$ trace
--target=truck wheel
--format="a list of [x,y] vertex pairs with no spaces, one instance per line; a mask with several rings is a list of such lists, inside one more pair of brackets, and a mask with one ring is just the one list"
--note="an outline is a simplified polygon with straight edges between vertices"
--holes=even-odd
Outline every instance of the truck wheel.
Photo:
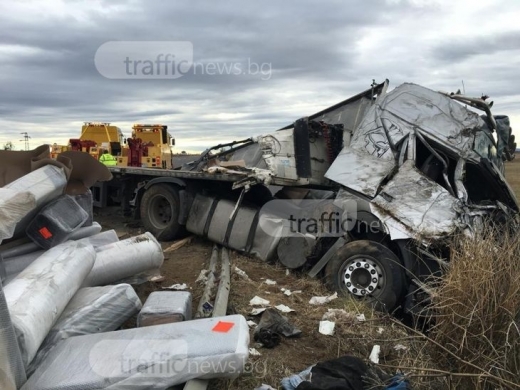
[[179,200],[179,196],[176,188],[166,184],[156,184],[146,190],[142,198],[140,206],[140,215],[145,229],[153,234],[158,240],[165,241],[170,241],[178,237],[182,232],[182,227],[178,221],[180,204]]
[[328,263],[325,270],[326,284],[333,290],[344,296],[350,295],[360,299],[366,299],[376,310],[391,312],[400,302],[404,288],[405,279],[400,261],[392,251],[383,245],[370,240],[361,240],[348,243],[338,250],[335,256]]

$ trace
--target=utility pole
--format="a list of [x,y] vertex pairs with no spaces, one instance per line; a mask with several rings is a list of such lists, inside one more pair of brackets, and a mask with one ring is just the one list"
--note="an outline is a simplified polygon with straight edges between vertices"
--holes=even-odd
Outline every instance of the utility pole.
[[22,134],[24,137],[24,139],[19,141],[24,141],[26,151],[29,150],[29,139],[31,138],[28,134],[27,132],[23,132],[19,134]]

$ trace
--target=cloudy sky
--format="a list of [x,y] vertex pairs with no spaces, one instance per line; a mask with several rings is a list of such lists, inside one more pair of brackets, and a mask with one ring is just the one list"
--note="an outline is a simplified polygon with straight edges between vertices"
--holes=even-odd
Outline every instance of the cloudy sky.
[[[368,88],[373,79],[380,82],[388,78],[392,88],[407,80],[438,90],[453,91],[465,85],[466,94],[474,95],[489,94],[495,102],[494,112],[510,115],[517,137],[520,133],[520,2],[516,0],[488,1],[419,0],[233,1],[89,0],[20,0],[0,3],[0,145],[12,140],[17,149],[23,147],[21,132],[29,132],[32,146],[48,143],[66,144],[69,138],[78,137],[83,121],[99,121],[116,123],[129,137],[131,124],[141,122],[167,124],[176,138],[178,150],[196,151],[219,142],[242,138],[274,130]],[[130,41],[138,48],[143,41],[164,42],[166,48],[182,47],[181,41],[193,48],[193,67],[177,78],[151,79],[145,69],[136,67],[143,77],[103,77],[98,68],[110,59],[95,54],[104,43]],[[176,59],[183,59],[188,54],[179,52]]]

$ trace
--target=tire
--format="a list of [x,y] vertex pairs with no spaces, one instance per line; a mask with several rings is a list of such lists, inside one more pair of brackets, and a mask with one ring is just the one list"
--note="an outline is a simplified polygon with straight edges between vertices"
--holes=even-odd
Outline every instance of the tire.
[[329,288],[343,296],[349,295],[361,299],[366,299],[377,311],[392,312],[401,302],[405,286],[405,277],[401,263],[398,258],[390,249],[376,242],[367,240],[360,240],[348,243],[339,249],[327,265],[325,271],[326,282]]
[[145,229],[153,234],[159,241],[171,241],[183,234],[183,226],[179,224],[178,220],[180,207],[179,195],[176,187],[166,184],[156,184],[146,190],[141,200],[140,207],[140,214],[143,225]]

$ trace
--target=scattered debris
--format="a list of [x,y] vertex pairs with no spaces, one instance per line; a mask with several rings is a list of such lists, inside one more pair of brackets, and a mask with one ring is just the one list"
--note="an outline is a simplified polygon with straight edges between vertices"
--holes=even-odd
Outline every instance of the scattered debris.
[[165,279],[165,277],[161,275],[157,275],[148,279],[150,282],[157,283],[163,282]]
[[251,312],[250,313],[251,315],[256,316],[262,313],[267,309],[263,308],[253,308]]
[[278,283],[275,281],[270,279],[266,279],[264,282],[265,284],[270,285],[275,285]]
[[397,351],[403,350],[403,351],[408,349],[409,348],[401,344],[398,344],[394,346],[393,349]]
[[163,289],[170,290],[184,290],[188,289],[188,287],[186,283],[178,284],[179,283],[166,287],[162,287]]
[[237,267],[235,267],[234,270],[234,272],[245,280],[250,280],[250,279],[246,272],[242,270]]
[[322,305],[328,303],[333,300],[338,298],[337,292],[335,292],[335,293],[329,296],[324,296],[318,297],[320,296],[315,296],[310,299],[309,304],[314,305]]
[[303,292],[300,290],[291,291],[290,289],[282,288],[281,287],[281,290],[286,296],[290,296],[294,294],[299,294]]
[[248,320],[247,323],[250,328],[256,327],[257,326],[256,322],[252,321],[253,320]]
[[276,390],[275,388],[271,387],[272,386],[266,384],[262,384],[261,386],[255,388],[254,390]]
[[272,348],[281,342],[281,336],[288,337],[297,337],[301,335],[301,330],[297,328],[289,322],[287,318],[283,316],[276,310],[272,308],[268,308],[264,312],[259,323],[254,332],[254,340],[263,344],[267,348]]
[[256,296],[251,299],[249,304],[252,306],[266,306],[270,304],[270,301],[262,298],[258,296]]
[[249,348],[249,352],[250,356],[261,356],[261,353],[257,350],[254,348]]
[[356,316],[356,317],[359,322],[365,322],[366,320],[366,318],[364,314],[362,313]]
[[276,306],[274,307],[283,313],[295,312],[296,311],[287,306],[282,304]]
[[322,317],[322,321],[331,321],[338,322],[346,324],[353,324],[358,322],[355,314],[347,312],[343,309],[329,309]]
[[380,345],[374,345],[369,356],[369,360],[372,362],[376,364],[379,364],[379,355],[381,351],[381,349]]
[[209,270],[201,270],[199,275],[196,280],[196,283],[206,283],[208,279],[208,276]]
[[298,374],[290,375],[292,376],[284,378],[281,380],[281,384],[284,390],[295,390],[302,382],[311,380],[311,371],[313,366],[311,366],[306,369]]
[[332,336],[334,334],[335,322],[324,320],[325,321],[320,321],[319,326],[319,333],[323,334],[324,335]]
[[178,249],[179,249],[185,245],[190,243],[193,239],[196,236],[192,235],[190,236],[175,242],[170,246],[164,250],[165,253],[170,252],[172,252]]

